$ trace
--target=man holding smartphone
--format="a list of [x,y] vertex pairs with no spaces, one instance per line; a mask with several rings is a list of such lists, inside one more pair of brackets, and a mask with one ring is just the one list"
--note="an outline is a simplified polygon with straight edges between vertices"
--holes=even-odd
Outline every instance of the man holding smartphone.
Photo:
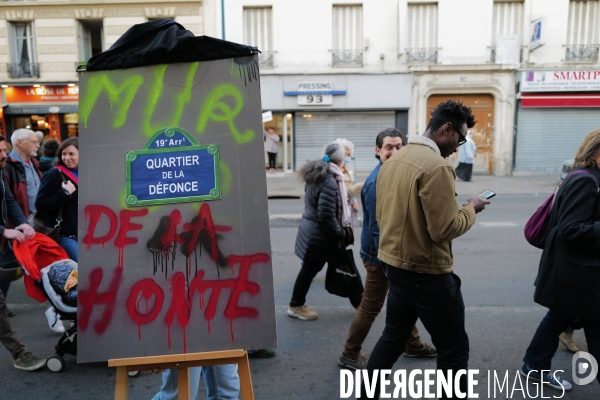
[[[380,229],[380,240],[377,258],[386,264],[386,273],[389,283],[385,328],[369,359],[367,369],[371,378],[374,370],[390,369],[403,351],[416,321],[419,317],[431,336],[438,353],[437,368],[447,374],[468,368],[469,344],[464,325],[464,305],[460,288],[460,279],[453,272],[452,240],[466,233],[475,222],[476,216],[489,202],[476,194],[470,197],[463,208],[459,209],[456,199],[454,169],[446,159],[465,141],[466,131],[476,125],[471,109],[458,102],[449,100],[436,106],[424,135],[409,137],[409,144],[382,165],[377,182],[377,219]],[[462,375],[459,386],[466,393],[466,375]],[[380,393],[377,386],[376,397]]]
[[[360,255],[366,270],[365,286],[361,303],[352,321],[343,351],[337,362],[343,367],[351,369],[365,369],[367,362],[367,358],[361,351],[363,342],[368,334],[375,319],[383,307],[388,292],[388,282],[384,268],[377,258],[379,243],[379,227],[375,218],[377,201],[376,194],[376,183],[380,168],[386,161],[403,147],[404,141],[402,134],[398,129],[389,128],[380,132],[376,138],[375,153],[380,162],[371,173],[364,183],[361,193],[361,200],[363,212],[363,224],[361,239]],[[421,341],[416,324],[406,344],[405,357],[435,357],[437,353],[433,347]]]

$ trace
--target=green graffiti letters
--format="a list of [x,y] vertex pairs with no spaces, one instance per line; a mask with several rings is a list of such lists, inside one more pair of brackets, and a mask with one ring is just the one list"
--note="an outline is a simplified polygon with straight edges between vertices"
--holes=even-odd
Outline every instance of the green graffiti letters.
[[188,71],[184,88],[178,94],[174,96],[174,108],[173,115],[170,121],[165,119],[153,125],[151,124],[152,115],[155,113],[156,107],[162,95],[164,88],[163,78],[168,65],[159,65],[154,72],[154,82],[152,87],[149,91],[142,128],[146,135],[151,136],[157,131],[166,126],[178,126],[186,104],[191,100],[192,96],[193,80],[200,62],[193,62]]
[[[173,94],[171,99],[165,99],[161,102],[164,91],[164,77],[169,64],[154,66],[152,81],[147,91],[144,110],[141,117],[141,131],[150,137],[157,131],[167,126],[178,126],[183,115],[185,109],[192,99],[192,91],[194,87],[194,78],[200,62],[190,63],[182,89]],[[87,85],[87,92],[81,100],[80,105],[80,115],[86,129],[89,117],[102,92],[105,90],[114,113],[112,124],[113,128],[120,128],[125,124],[130,107],[140,88],[144,83],[144,78],[140,75],[131,75],[119,83],[115,83],[111,78],[111,73],[104,73],[98,72],[91,75]],[[224,83],[217,86],[208,94],[201,107],[196,129],[198,133],[203,134],[209,121],[226,122],[236,142],[240,144],[251,142],[256,136],[255,131],[250,129],[241,132],[237,129],[234,120],[244,106],[244,100],[241,92],[234,84]],[[172,115],[164,117],[165,104],[173,104]],[[159,119],[153,122],[152,117],[156,114]]]
[[[246,143],[252,141],[255,136],[255,131],[248,129],[242,134],[236,128],[233,120],[243,107],[243,97],[238,88],[231,84],[224,83],[215,87],[211,93],[207,97],[202,106],[197,127],[198,133],[203,133],[209,119],[219,122],[227,122],[235,140],[239,143]],[[233,109],[226,103],[220,100],[226,96],[231,96],[235,101],[235,105]],[[213,112],[218,109],[221,113]]]
[[116,110],[116,114],[113,123],[113,127],[117,128],[125,124],[129,108],[140,86],[144,83],[144,79],[140,75],[135,75],[128,78],[119,86],[115,85],[113,81],[109,78],[107,74],[103,73],[89,78],[87,94],[81,102],[80,114],[86,128],[87,124],[88,118],[102,90],[105,89],[108,93],[111,109],[115,106]]

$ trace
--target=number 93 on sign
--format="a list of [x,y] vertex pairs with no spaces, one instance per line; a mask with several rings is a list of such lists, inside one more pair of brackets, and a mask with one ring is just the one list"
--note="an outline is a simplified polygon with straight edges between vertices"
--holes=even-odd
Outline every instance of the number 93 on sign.
[[332,101],[333,95],[329,94],[330,95],[312,94],[306,95],[298,95],[297,97],[298,101],[298,105],[311,105],[315,106],[328,105],[332,105]]

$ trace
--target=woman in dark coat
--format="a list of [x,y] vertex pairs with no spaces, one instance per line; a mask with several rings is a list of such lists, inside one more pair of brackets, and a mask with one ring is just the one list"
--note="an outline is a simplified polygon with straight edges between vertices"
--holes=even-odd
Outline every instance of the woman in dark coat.
[[[589,352],[600,362],[600,200],[598,195],[600,178],[600,128],[586,135],[577,153],[573,168],[584,172],[568,176],[559,188],[553,204],[548,228],[549,232],[541,259],[536,284],[534,301],[550,309],[539,326],[526,353],[521,373],[530,378],[541,380],[540,370],[551,370],[551,360],[557,350],[560,333],[578,317],[584,328]],[[560,390],[569,390],[573,387],[569,382],[547,371],[543,378],[545,384]]]
[[[326,147],[323,159],[309,162],[303,166],[299,173],[301,179],[305,181],[305,209],[300,224],[295,246],[295,253],[302,261],[302,267],[296,279],[290,305],[287,312],[289,316],[305,320],[313,320],[317,318],[317,314],[305,305],[305,299],[313,279],[323,267],[327,260],[333,246],[339,246],[345,236],[344,221],[349,221],[350,215],[348,204],[345,200],[346,192],[342,169],[345,155],[343,147],[333,142]],[[355,308],[360,304],[361,296],[349,299]]]
[[60,225],[60,237],[57,242],[66,252],[71,259],[77,262],[77,230],[78,208],[78,138],[72,137],[62,142],[56,153],[58,158],[55,167],[44,174],[40,185],[35,204],[37,212],[43,216],[46,226],[52,227],[56,225],[59,212],[62,207],[62,221]]

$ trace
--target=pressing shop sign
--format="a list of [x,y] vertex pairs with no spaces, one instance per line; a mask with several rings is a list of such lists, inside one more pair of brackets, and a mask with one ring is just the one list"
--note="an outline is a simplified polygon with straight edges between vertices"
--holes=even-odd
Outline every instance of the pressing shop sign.
[[165,204],[221,199],[218,145],[214,144],[201,146],[184,129],[171,127],[159,131],[153,136],[142,150],[127,153],[127,206],[141,206],[159,204]]

